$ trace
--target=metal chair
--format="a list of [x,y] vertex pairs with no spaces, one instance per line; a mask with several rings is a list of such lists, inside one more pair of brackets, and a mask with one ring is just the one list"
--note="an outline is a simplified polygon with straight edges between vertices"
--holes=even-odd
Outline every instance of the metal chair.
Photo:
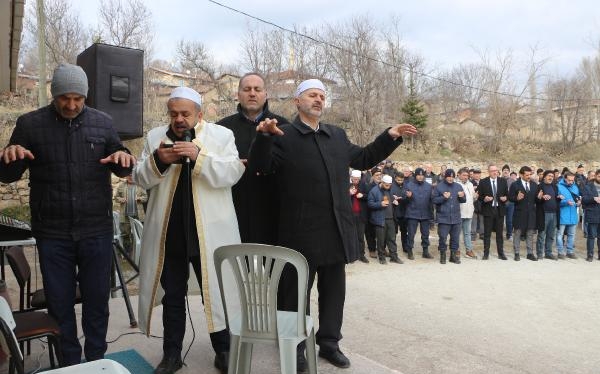
[[[307,260],[297,251],[282,247],[258,244],[240,244],[220,247],[214,252],[214,261],[227,323],[232,337],[229,362],[229,373],[250,373],[253,343],[271,343],[279,347],[281,374],[295,374],[297,362],[297,344],[306,340],[308,370],[312,374],[317,374],[317,365],[314,327],[312,318],[306,315],[308,268]],[[277,291],[280,277],[286,262],[295,267],[298,275],[298,308],[296,312],[277,311]],[[226,269],[222,262],[230,264],[237,287],[241,308],[237,310],[229,309],[224,290],[223,274]]]
[[140,254],[141,246],[141,241],[143,229],[143,224],[138,220],[132,217],[128,217],[130,222],[131,231],[132,237],[132,247],[134,251],[133,256],[135,263],[139,265]]
[[132,373],[119,363],[109,359],[101,359],[95,361],[87,362],[67,367],[46,371],[43,373],[62,374],[79,374],[83,373],[88,374],[130,374]]

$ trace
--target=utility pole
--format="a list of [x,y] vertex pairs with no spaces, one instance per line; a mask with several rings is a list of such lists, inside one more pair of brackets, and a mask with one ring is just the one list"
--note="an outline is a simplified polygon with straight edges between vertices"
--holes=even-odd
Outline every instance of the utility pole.
[[46,62],[46,54],[45,31],[45,23],[44,0],[37,0],[37,30],[38,52],[38,58],[39,62],[38,71],[38,105],[41,107],[46,106],[48,102],[47,95],[47,90],[46,83],[47,79]]

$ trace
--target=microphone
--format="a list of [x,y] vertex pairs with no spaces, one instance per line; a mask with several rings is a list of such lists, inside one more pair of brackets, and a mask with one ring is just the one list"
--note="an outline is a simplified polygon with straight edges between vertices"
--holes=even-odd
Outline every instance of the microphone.
[[[183,140],[186,142],[190,142],[191,140],[191,131],[188,129],[183,132]],[[190,163],[190,161],[189,157],[185,157],[185,161],[186,163]]]

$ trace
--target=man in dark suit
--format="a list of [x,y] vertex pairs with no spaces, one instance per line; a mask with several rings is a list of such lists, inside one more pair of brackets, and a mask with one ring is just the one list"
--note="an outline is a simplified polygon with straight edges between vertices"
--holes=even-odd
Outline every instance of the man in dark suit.
[[513,225],[514,231],[513,239],[514,257],[515,262],[520,260],[520,248],[521,235],[525,235],[526,241],[527,259],[537,262],[537,258],[533,252],[533,238],[536,228],[536,201],[538,186],[535,182],[530,180],[532,173],[532,169],[527,166],[523,166],[519,171],[520,178],[511,184],[509,191],[509,200],[514,203]]
[[503,227],[506,210],[505,204],[508,199],[508,189],[506,180],[498,176],[499,172],[498,167],[494,164],[488,165],[488,172],[489,176],[481,180],[478,187],[479,201],[482,203],[481,212],[484,217],[484,251],[483,260],[488,260],[491,240],[491,232],[496,231],[496,243],[498,258],[503,260],[507,260],[503,248]]
[[[319,330],[316,334],[317,343],[320,347],[319,355],[335,366],[346,368],[350,366],[350,361],[339,349],[345,297],[345,264],[357,259],[358,253],[354,248],[357,244],[348,190],[348,167],[363,170],[386,158],[401,144],[403,135],[412,135],[416,133],[415,127],[408,124],[395,125],[381,133],[373,142],[363,147],[352,144],[342,128],[319,122],[325,106],[325,86],[318,79],[310,79],[299,84],[294,101],[299,113],[293,123],[277,127],[277,120],[266,119],[257,126],[258,134],[251,149],[247,172],[274,172],[278,195],[283,198],[279,213],[277,244],[297,250],[306,257],[309,267],[308,295],[317,274],[319,313]],[[284,270],[279,287],[278,302],[283,310],[297,310],[297,278],[295,273]],[[304,350],[298,352],[298,367],[304,360]]]

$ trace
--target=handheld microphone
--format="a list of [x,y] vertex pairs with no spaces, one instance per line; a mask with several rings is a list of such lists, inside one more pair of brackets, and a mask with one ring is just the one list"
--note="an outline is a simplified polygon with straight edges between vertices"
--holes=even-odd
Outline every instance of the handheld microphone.
[[[186,142],[190,142],[191,140],[191,131],[188,129],[183,132],[183,140]],[[186,163],[190,163],[190,161],[189,157],[185,157],[185,161]]]

